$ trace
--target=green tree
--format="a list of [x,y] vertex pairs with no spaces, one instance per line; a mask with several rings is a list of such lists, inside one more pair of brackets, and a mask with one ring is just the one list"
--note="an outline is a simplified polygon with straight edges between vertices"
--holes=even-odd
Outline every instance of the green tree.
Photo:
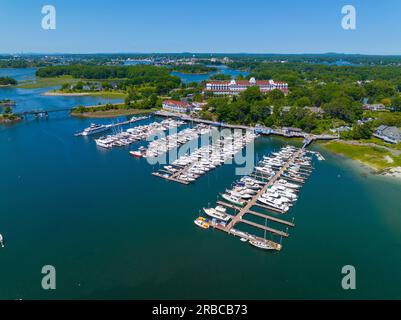
[[311,106],[311,100],[307,97],[305,96],[300,98],[296,101],[296,105],[299,107]]
[[401,97],[399,96],[395,97],[392,101],[392,107],[394,111],[401,111]]

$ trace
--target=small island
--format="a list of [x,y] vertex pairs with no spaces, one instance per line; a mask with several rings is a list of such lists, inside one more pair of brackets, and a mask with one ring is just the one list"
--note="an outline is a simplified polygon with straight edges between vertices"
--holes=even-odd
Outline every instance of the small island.
[[100,82],[92,81],[79,81],[75,83],[64,83],[60,89],[52,91],[47,92],[43,95],[50,96],[98,96],[106,98],[126,98],[126,92],[120,89],[118,83],[113,81],[104,81]]
[[8,77],[0,77],[0,87],[14,86],[18,84],[18,83],[14,78]]
[[16,105],[16,102],[10,99],[2,99],[4,100],[0,100],[0,107],[12,107]]
[[11,107],[7,106],[9,107],[4,108],[4,110],[2,114],[0,114],[0,124],[11,124],[20,121],[21,119],[17,116],[13,114]]

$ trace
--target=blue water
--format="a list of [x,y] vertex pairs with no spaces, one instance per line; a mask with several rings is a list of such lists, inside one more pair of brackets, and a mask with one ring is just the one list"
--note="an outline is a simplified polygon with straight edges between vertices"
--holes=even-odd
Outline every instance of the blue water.
[[[344,299],[367,298],[401,298],[401,203],[398,199],[401,192],[401,182],[370,175],[352,162],[324,151],[326,161],[313,163],[316,169],[301,191],[300,199],[285,219],[295,218],[296,227],[290,230],[290,237],[283,241],[283,251],[277,254],[263,252],[219,231],[198,229],[193,223],[202,208],[216,201],[217,195],[231,185],[236,178],[234,165],[226,165],[206,175],[190,186],[169,183],[151,175],[154,168],[143,159],[133,159],[128,152],[140,145],[106,151],[97,148],[93,138],[74,137],[73,133],[87,127],[93,119],[76,119],[62,113],[45,119],[25,121],[13,126],[0,126],[0,166],[2,170],[0,188],[0,231],[6,238],[6,248],[0,250],[0,299],[118,299],[173,298],[228,299],[280,299],[335,298]],[[296,142],[273,138],[259,138],[255,145],[255,154],[258,158],[280,148],[283,144]],[[47,292],[41,289],[42,265],[55,265],[57,272],[57,291]],[[356,267],[357,275],[357,291],[344,291],[341,287],[341,267],[351,264]],[[57,106],[69,105],[76,102],[74,97],[69,103],[59,97],[51,103]],[[113,120],[102,119],[95,122],[107,123]],[[39,97],[35,93],[25,98]]]
[[184,83],[198,82],[198,83],[203,81],[209,79],[210,76],[218,74],[224,74],[229,75],[233,78],[235,78],[240,75],[246,76],[250,73],[228,68],[224,66],[212,66],[217,68],[219,69],[215,72],[210,73],[206,74],[185,74],[177,72],[172,72],[172,76],[173,75],[179,76]]
[[[16,87],[7,87],[5,88],[0,88],[0,100],[5,99],[10,99],[16,101],[16,105],[12,110],[17,113],[20,112],[36,110],[47,110],[64,109],[82,105],[87,106],[95,105],[99,104],[121,102],[121,99],[108,99],[101,97],[92,97],[88,96],[78,97],[65,97],[45,96],[44,93],[58,88],[60,87],[52,87],[32,89],[24,89]],[[36,69],[0,69],[0,76],[9,76],[21,81],[33,81],[36,79],[35,75]]]
[[0,69],[0,77],[3,77],[8,76],[13,78],[20,82],[31,81],[35,79],[36,78],[35,74],[37,69],[33,68],[28,68],[30,69]]

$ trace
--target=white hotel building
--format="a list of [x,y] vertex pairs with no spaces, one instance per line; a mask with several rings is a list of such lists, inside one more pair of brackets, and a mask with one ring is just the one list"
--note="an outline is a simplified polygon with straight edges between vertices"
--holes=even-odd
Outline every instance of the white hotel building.
[[206,83],[205,92],[212,92],[217,95],[237,95],[249,88],[255,86],[259,87],[261,92],[264,93],[277,89],[281,91],[285,94],[289,93],[288,92],[288,84],[283,82],[276,82],[272,80],[256,80],[255,78],[251,78],[249,81],[245,80],[244,81],[240,80],[222,81],[210,81]]

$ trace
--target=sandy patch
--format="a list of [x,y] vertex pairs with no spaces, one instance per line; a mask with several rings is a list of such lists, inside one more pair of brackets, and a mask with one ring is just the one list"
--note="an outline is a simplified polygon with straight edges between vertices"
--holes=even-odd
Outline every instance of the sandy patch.
[[387,155],[387,156],[384,157],[385,160],[390,164],[394,163],[393,157],[392,159],[391,157]]

